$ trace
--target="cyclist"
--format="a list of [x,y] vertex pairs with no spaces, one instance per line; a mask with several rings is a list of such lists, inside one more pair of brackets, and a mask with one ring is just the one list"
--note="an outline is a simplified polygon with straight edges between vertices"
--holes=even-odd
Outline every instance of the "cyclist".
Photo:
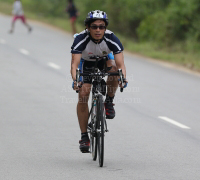
[[[87,72],[91,71],[91,67],[94,67],[96,59],[95,60],[94,56],[101,56],[99,57],[108,56],[111,52],[114,54],[114,58],[107,60],[107,67],[112,67],[111,72],[115,72],[121,68],[125,78],[126,78],[126,69],[124,64],[123,47],[120,41],[114,34],[114,33],[107,29],[108,23],[108,18],[106,13],[100,10],[96,10],[88,13],[88,14],[84,22],[85,22],[86,29],[77,35],[74,40],[73,44],[71,48],[72,57],[71,66],[71,73],[73,81],[73,89],[79,92],[79,97],[77,107],[77,114],[79,122],[81,133],[81,139],[79,142],[80,146],[79,147],[81,151],[89,150],[90,143],[87,131],[89,113],[88,102],[92,82],[90,77],[83,77],[82,82],[79,82],[78,88],[76,85],[76,70],[77,68],[81,69],[81,72]],[[115,116],[115,111],[113,105],[113,100],[119,83],[120,88],[122,85],[118,81],[118,77],[109,76],[107,80],[107,93],[105,101],[106,117],[108,119],[113,119]],[[101,71],[103,68],[103,60],[99,60],[98,67]],[[125,79],[124,78],[126,86],[128,81]]]

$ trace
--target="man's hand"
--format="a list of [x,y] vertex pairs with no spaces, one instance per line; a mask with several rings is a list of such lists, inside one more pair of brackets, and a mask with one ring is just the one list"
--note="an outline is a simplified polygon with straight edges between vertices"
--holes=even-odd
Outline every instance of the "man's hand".
[[122,88],[126,88],[128,84],[128,80],[124,78],[123,81],[123,86],[122,83],[120,80],[119,78],[118,84],[119,82],[119,87]]
[[83,83],[81,81],[78,83],[78,87],[77,84],[77,83],[78,82],[74,81],[73,80],[72,87],[76,92],[79,92],[80,88],[81,88]]

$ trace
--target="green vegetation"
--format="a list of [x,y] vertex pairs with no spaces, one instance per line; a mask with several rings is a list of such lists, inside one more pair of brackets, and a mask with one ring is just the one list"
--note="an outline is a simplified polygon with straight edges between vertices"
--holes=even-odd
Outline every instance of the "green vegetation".
[[[147,56],[172,62],[178,63],[192,69],[200,70],[200,0],[123,0],[95,0],[95,4],[93,0],[74,0],[77,7],[80,13],[78,20],[78,31],[83,30],[83,22],[88,12],[92,10],[99,9],[106,11],[110,19],[109,29],[115,32],[120,38],[126,50]],[[67,0],[21,0],[28,17],[55,25],[65,30],[70,31],[70,25],[65,11]],[[11,14],[11,6],[14,0],[0,0],[0,11],[7,14]]]

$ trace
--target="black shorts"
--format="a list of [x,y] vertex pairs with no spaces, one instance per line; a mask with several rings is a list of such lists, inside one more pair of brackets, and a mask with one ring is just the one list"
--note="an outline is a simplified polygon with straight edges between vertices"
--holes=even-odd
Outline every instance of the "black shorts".
[[[81,61],[79,65],[79,69],[80,69],[82,73],[89,73],[93,72],[92,67],[94,67],[96,62],[90,61],[88,61],[81,59]],[[81,77],[81,79],[83,83],[87,83],[91,84],[92,82],[92,78],[89,76],[83,76],[85,77]],[[99,70],[103,70],[104,68],[104,60],[100,60],[100,62],[99,60],[97,66]]]

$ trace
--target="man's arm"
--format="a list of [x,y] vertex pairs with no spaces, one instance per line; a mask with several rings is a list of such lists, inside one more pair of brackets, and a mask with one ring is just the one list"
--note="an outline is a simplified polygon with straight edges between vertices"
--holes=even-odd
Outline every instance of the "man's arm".
[[71,72],[70,70],[73,81],[77,80],[76,79],[76,69],[77,69],[81,59],[82,54],[72,54],[71,67]]
[[122,51],[121,53],[117,54],[114,55],[114,58],[118,69],[122,69],[122,72],[124,76],[125,79],[126,77],[126,68],[124,62],[124,56]]

